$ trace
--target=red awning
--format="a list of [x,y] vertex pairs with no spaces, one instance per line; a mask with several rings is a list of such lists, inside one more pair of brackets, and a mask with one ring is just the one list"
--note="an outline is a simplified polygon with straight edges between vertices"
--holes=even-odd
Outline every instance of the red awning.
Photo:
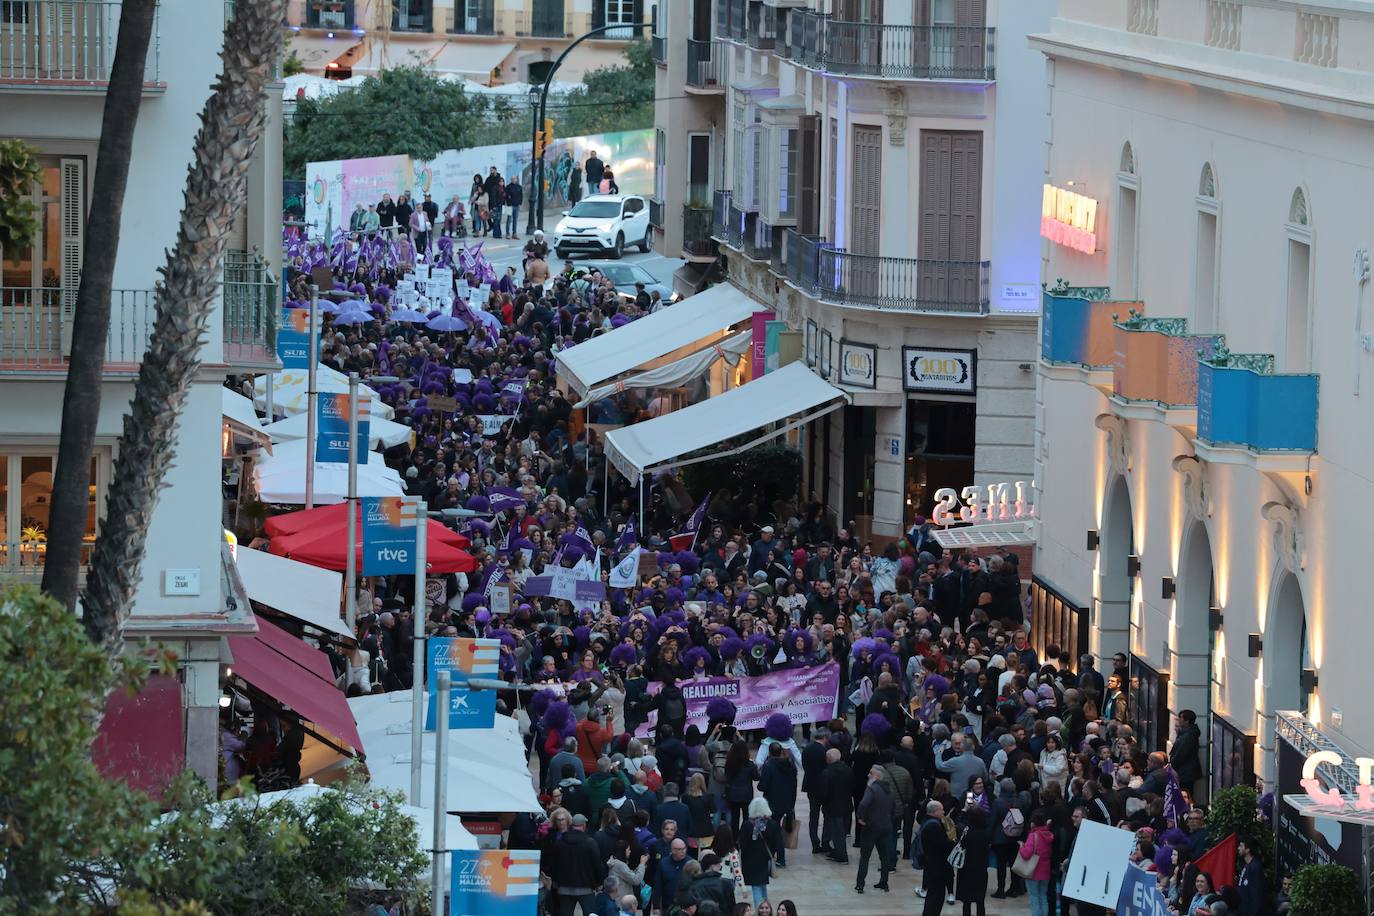
[[[269,549],[271,553],[322,568],[344,570],[346,566],[347,519],[346,506],[339,504],[275,517],[267,521],[266,529],[270,538]],[[430,573],[471,572],[477,568],[476,560],[465,550],[471,544],[468,538],[433,520],[427,520],[426,534],[427,538],[426,551],[427,568]],[[361,564],[361,547],[357,559]]]
[[93,761],[103,776],[120,780],[155,797],[160,797],[167,786],[185,767],[185,737],[181,685],[177,678],[155,675],[149,678],[140,692],[132,697],[123,688],[112,691],[107,698],[104,716],[92,748]]
[[260,633],[253,637],[229,637],[229,644],[234,656],[233,669],[234,674],[291,709],[318,729],[328,733],[361,754],[364,750],[344,694],[334,684],[332,670],[325,655],[259,618]]

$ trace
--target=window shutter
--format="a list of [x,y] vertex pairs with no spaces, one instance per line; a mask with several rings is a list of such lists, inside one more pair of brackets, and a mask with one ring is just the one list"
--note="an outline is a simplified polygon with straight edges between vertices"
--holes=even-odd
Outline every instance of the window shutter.
[[81,159],[65,159],[60,160],[61,200],[61,273],[62,349],[64,356],[69,355],[71,330],[82,265],[84,230],[86,215],[85,161]]
[[956,76],[967,78],[972,77],[974,71],[982,70],[985,65],[985,31],[986,17],[985,0],[957,0],[955,12],[956,35],[955,44],[955,65],[958,71]]
[[878,127],[856,125],[853,130],[852,180],[851,185],[852,219],[846,247],[851,254],[877,256],[880,247],[881,171],[882,132]]
[[606,5],[609,0],[593,0],[592,7],[592,17],[591,26],[592,30],[603,28],[606,24]]
[[799,119],[799,172],[798,231],[804,235],[816,235],[819,230],[819,173],[820,169],[819,152],[820,116],[807,114]]
[[981,134],[976,132],[954,134],[952,141],[952,197],[949,254],[950,260],[972,262],[979,261],[981,209]]
[[[644,5],[643,0],[633,0],[632,9],[632,22],[638,24],[644,22]],[[630,36],[632,39],[643,35],[642,31],[636,29],[631,31]]]

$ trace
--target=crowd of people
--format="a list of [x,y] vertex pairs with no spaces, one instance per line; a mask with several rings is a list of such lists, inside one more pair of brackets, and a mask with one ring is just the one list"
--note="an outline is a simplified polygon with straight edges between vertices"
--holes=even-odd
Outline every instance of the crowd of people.
[[[384,456],[431,511],[457,507],[478,515],[462,525],[479,568],[447,576],[420,622],[411,618],[411,577],[365,579],[356,648],[334,656],[353,693],[407,688],[413,675],[412,632],[498,639],[502,679],[535,692],[502,691],[501,709],[527,722],[531,765],[546,811],[518,817],[508,833],[511,847],[540,849],[545,913],[797,916],[798,906],[769,892],[793,849],[804,843],[862,893],[887,891],[898,867],[921,868],[920,908],[929,916],[954,903],[982,916],[987,900],[1027,896],[1034,916],[1068,912],[1060,881],[1084,819],[1134,830],[1139,864],[1157,872],[1179,916],[1261,915],[1271,906],[1260,874],[1246,865],[1237,888],[1205,888],[1192,863],[1214,840],[1190,798],[1202,775],[1194,716],[1182,712],[1171,757],[1140,744],[1127,718],[1125,657],[1103,676],[1092,659],[1027,641],[1028,604],[1015,551],[951,552],[922,517],[903,538],[879,548],[815,500],[766,503],[751,493],[719,490],[705,501],[701,528],[678,550],[669,543],[704,499],[670,475],[643,482],[644,494],[604,467],[603,444],[555,383],[554,354],[644,314],[594,275],[566,270],[547,286],[506,277],[491,288],[485,309],[500,320],[442,333],[388,320],[396,281],[408,265],[345,258],[334,265],[341,287],[372,304],[376,322],[324,329],[320,360],[348,372],[402,378],[374,386],[415,438]],[[690,716],[682,687],[707,676],[744,677],[824,665],[837,666],[840,686],[834,710],[823,722],[799,722],[777,711],[757,730],[736,727],[739,711],[728,698],[712,698],[702,718]],[[554,567],[590,567],[603,584],[626,553],[648,549],[657,561],[652,572],[588,605],[524,594],[526,583]],[[507,614],[493,610],[488,584],[508,582],[515,594]],[[644,408],[639,393],[612,396],[628,416]],[[428,399],[440,394],[459,403],[456,414],[432,410]],[[496,433],[479,418],[502,413],[510,418]],[[306,302],[303,272],[292,289]],[[477,288],[480,269],[461,279]]]

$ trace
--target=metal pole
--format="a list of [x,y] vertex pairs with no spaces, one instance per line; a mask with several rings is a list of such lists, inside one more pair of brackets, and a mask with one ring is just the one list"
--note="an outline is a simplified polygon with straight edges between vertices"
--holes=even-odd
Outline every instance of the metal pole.
[[447,908],[443,906],[445,887],[444,877],[446,848],[446,794],[447,756],[449,732],[449,709],[451,694],[451,676],[449,670],[441,670],[436,673],[437,688],[436,709],[436,759],[433,822],[434,847],[432,851],[432,913],[439,914],[447,912]]
[[349,373],[349,453],[347,491],[347,547],[345,577],[346,598],[345,603],[346,620],[350,633],[355,631],[357,611],[357,589],[356,585],[357,569],[357,470],[359,450],[358,433],[358,404],[359,378],[356,372]]
[[602,519],[608,518],[609,482],[609,461],[603,457],[603,512]]
[[536,220],[534,202],[534,190],[537,180],[535,162],[539,157],[537,152],[538,144],[538,135],[542,126],[539,120],[540,112],[531,95],[532,135],[531,146],[530,199],[527,203],[527,211],[526,235],[532,235],[536,227]]
[[316,383],[319,340],[318,329],[319,313],[318,290],[316,286],[311,285],[311,306],[309,326],[308,406],[307,413],[307,434],[305,484],[305,506],[307,510],[314,508],[314,467],[316,455],[317,392]]
[[410,805],[421,807],[421,773],[422,737],[424,721],[424,681],[427,664],[425,648],[425,631],[426,609],[425,590],[427,514],[424,498],[406,498],[415,506],[417,518],[416,545],[415,587],[413,618],[412,705],[411,767],[410,780]]
[[266,376],[266,395],[265,393],[267,421],[269,424],[275,421],[274,410],[274,373],[268,372]]

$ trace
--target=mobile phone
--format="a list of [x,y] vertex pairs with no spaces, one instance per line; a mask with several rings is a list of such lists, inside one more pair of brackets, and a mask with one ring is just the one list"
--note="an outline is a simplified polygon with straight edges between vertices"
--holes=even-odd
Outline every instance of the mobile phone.
[[966,806],[973,804],[974,795],[970,790],[966,794],[965,802]]

